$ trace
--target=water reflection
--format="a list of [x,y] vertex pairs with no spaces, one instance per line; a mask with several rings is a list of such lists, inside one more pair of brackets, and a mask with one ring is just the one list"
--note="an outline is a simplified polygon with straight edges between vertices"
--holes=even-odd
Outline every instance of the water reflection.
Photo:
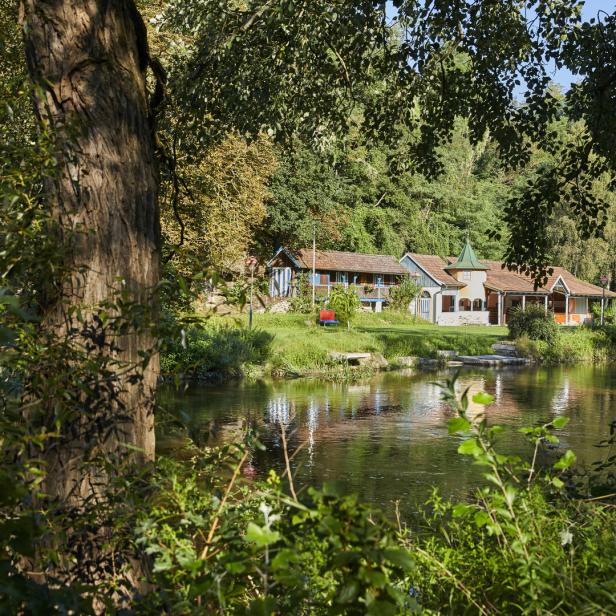
[[[291,451],[304,446],[292,462],[297,483],[306,486],[336,480],[347,490],[357,492],[366,500],[391,508],[393,501],[400,501],[403,511],[410,511],[427,498],[434,484],[445,495],[462,495],[481,482],[481,471],[456,453],[461,437],[448,435],[446,424],[451,412],[440,402],[440,389],[433,381],[446,378],[447,374],[397,372],[381,375],[366,383],[349,385],[303,380],[192,387],[183,394],[169,387],[161,392],[161,403],[190,420],[193,426],[201,426],[208,444],[217,444],[238,438],[246,423],[255,429],[266,446],[266,451],[255,451],[251,463],[257,473],[264,473],[272,467],[283,470],[283,458],[280,439],[280,423],[286,427]],[[527,447],[516,427],[548,421],[556,415],[565,414],[571,419],[563,436],[563,444],[574,448],[582,462],[589,463],[598,457],[594,444],[605,436],[609,422],[616,419],[616,369],[612,367],[580,366],[566,369],[530,369],[466,371],[460,375],[459,388],[469,388],[470,395],[484,390],[495,396],[495,402],[488,410],[488,421],[508,426],[502,437],[502,448],[510,453],[526,453]],[[484,408],[471,402],[469,414],[480,413]]]

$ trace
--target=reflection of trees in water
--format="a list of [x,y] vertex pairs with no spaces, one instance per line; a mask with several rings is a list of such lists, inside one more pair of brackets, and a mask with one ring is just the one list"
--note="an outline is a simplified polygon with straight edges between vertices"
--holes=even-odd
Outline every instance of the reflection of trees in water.
[[[408,504],[425,500],[432,484],[438,484],[444,494],[463,494],[478,483],[481,471],[457,454],[459,437],[447,435],[446,423],[451,416],[440,400],[440,388],[432,382],[442,380],[446,374],[425,373],[413,376],[389,373],[365,383],[349,385],[314,381],[286,381],[270,383],[245,383],[199,389],[169,400],[193,415],[193,422],[217,442],[237,439],[247,425],[252,426],[266,446],[266,451],[254,451],[253,464],[262,474],[272,467],[282,471],[283,462],[278,424],[286,425],[291,453],[306,442],[292,465],[302,465],[297,473],[300,484],[319,484],[327,480],[342,479],[347,489],[359,492],[362,497],[385,505],[399,497]],[[589,462],[599,457],[592,445],[605,437],[609,420],[616,419],[616,372],[613,367],[581,366],[567,369],[465,370],[460,374],[460,388],[470,387],[470,396],[482,389],[495,396],[495,403],[487,410],[489,423],[507,423],[510,427],[500,440],[504,449],[514,454],[525,451],[524,439],[515,428],[547,421],[559,413],[572,419],[562,438],[563,445],[574,448],[580,459]],[[471,404],[470,413],[483,411],[483,407]]]

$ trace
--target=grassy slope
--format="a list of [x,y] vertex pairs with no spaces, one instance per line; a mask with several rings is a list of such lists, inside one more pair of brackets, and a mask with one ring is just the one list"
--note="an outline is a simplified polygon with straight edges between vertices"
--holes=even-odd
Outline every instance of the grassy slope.
[[462,354],[478,354],[491,352],[491,345],[498,340],[506,338],[507,328],[474,326],[454,327],[441,327],[429,324],[418,323],[408,316],[392,313],[373,314],[361,313],[357,317],[350,331],[343,327],[325,328],[312,325],[310,315],[284,314],[273,314],[255,315],[254,326],[273,335],[271,358],[271,367],[280,371],[299,373],[326,368],[330,363],[327,356],[330,351],[357,352],[379,352],[389,360],[399,356],[434,356],[437,350],[452,349]]

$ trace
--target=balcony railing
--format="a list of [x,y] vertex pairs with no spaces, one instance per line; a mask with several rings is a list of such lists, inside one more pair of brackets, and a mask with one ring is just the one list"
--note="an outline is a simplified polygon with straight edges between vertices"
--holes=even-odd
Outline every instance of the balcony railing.
[[316,295],[320,297],[329,297],[332,288],[336,286],[354,286],[361,301],[362,300],[375,300],[382,299],[387,300],[389,297],[390,288],[399,286],[394,284],[370,285],[353,284],[345,283],[330,283],[328,284],[316,284],[315,287]]

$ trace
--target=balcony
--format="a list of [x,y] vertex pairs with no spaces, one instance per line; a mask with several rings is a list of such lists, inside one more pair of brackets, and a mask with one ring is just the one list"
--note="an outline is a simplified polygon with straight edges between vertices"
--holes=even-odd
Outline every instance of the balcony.
[[[388,300],[389,298],[390,288],[399,286],[394,284],[366,285],[356,284],[350,286],[355,286],[360,301],[369,301]],[[315,290],[317,297],[329,297],[332,288],[336,286],[341,286],[348,287],[349,283],[331,283],[327,284],[315,284]]]

